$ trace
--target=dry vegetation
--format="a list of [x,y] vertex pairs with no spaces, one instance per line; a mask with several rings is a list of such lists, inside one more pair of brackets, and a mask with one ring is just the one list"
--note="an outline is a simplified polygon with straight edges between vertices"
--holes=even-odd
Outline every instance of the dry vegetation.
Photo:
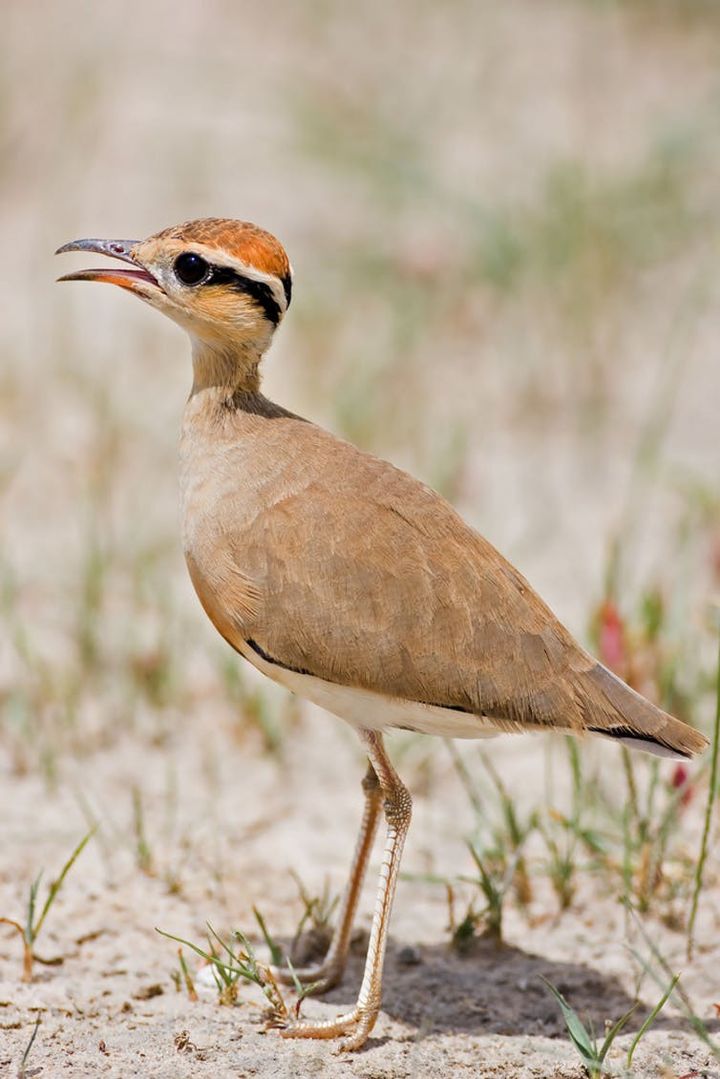
[[[343,6],[320,3],[124,5],[5,1],[0,19],[0,157],[3,319],[0,323],[0,603],[0,789],[2,797],[0,924],[0,1074],[202,1076],[267,1074],[580,1076],[603,1068],[636,1076],[720,1075],[720,875],[710,758],[687,768],[626,755],[610,746],[506,738],[481,749],[398,734],[390,746],[417,804],[394,921],[384,1015],[365,1053],[340,1062],[326,1045],[285,1043],[263,1032],[263,1007],[296,1007],[293,993],[277,999],[264,964],[275,947],[301,957],[323,945],[360,811],[361,755],[350,730],[255,679],[214,635],[190,591],[179,548],[174,480],[176,435],[190,371],[185,340],[155,315],[109,289],[54,287],[53,248],[77,235],[138,236],[205,213],[252,218],[281,235],[296,266],[296,300],[266,367],[270,395],[412,470],[445,492],[531,579],[569,626],[642,690],[711,733],[716,687],[720,558],[717,172],[720,165],[719,8],[702,0],[567,0]],[[344,986],[303,1010],[327,1015],[356,994],[362,939]],[[607,1030],[638,1004],[601,1061]]]

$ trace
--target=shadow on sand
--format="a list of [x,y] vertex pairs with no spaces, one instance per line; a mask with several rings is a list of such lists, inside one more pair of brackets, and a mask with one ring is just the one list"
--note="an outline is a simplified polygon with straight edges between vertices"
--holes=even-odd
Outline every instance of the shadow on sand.
[[[509,1036],[541,1035],[549,1038],[567,1035],[560,1009],[541,980],[542,975],[560,991],[588,1026],[602,1038],[606,1021],[614,1022],[630,1009],[634,1003],[615,976],[603,974],[580,963],[559,962],[506,945],[479,940],[470,956],[460,957],[443,944],[410,949],[395,941],[389,946],[384,979],[383,1010],[392,1018],[417,1028],[421,1036],[443,1033],[499,1034]],[[362,958],[351,957],[343,984],[321,998],[342,1010],[354,1002],[362,975]],[[638,1029],[661,994],[648,983],[646,995],[624,1029],[628,1032]],[[682,1017],[661,1014],[653,1025],[657,1028],[689,1030],[688,1022]],[[409,965],[402,958],[412,953],[419,960]],[[710,1031],[720,1028],[718,1020],[707,1024]]]

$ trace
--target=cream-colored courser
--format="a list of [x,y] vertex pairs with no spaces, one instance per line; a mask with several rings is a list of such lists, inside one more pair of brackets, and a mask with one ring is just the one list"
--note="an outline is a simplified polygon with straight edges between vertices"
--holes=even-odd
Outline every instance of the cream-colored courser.
[[192,581],[205,611],[223,637],[263,674],[350,722],[359,732],[369,759],[362,826],[333,941],[321,967],[299,971],[301,979],[329,987],[340,979],[346,960],[352,922],[380,811],[384,811],[387,835],[363,981],[356,1007],[333,1021],[293,1023],[282,1032],[288,1036],[343,1037],[343,1048],[359,1048],[371,1031],[379,1011],[386,936],[402,848],[410,819],[411,800],[384,751],[381,732],[388,726],[457,737],[486,737],[501,732],[554,730],[578,735],[593,734],[662,755],[690,757],[707,745],[703,735],[644,700],[582,649],[520,574],[440,496],[405,473],[269,401],[260,392],[259,364],[291,300],[292,274],[286,254],[277,239],[249,223],[208,218],[170,228],[142,241],[79,240],[59,250],[97,252],[129,262],[133,268],[83,270],[60,279],[108,281],[127,289],[180,324],[191,337],[194,378],[184,417],[181,447],[181,477],[185,554]]

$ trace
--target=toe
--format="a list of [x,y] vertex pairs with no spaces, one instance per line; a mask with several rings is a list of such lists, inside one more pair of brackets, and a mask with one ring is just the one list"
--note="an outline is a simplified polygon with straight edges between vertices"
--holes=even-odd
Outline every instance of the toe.
[[359,1019],[355,1026],[341,1042],[338,1047],[338,1052],[351,1052],[359,1050],[365,1043],[371,1032],[375,1024],[377,1017],[377,1013],[370,1015],[364,1014]]
[[285,1038],[299,1038],[328,1039],[350,1034],[354,1029],[360,1018],[356,1009],[351,1012],[340,1016],[334,1020],[316,1022],[306,1021],[290,1021],[283,1025],[279,1030],[280,1035]]

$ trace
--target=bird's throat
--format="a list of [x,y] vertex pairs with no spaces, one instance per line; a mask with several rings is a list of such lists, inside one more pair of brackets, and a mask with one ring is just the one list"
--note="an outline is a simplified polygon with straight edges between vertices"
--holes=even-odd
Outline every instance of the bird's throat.
[[192,342],[193,379],[191,396],[209,388],[216,388],[231,396],[237,393],[257,394],[260,386],[259,366],[264,350],[250,342],[223,347],[193,337]]

